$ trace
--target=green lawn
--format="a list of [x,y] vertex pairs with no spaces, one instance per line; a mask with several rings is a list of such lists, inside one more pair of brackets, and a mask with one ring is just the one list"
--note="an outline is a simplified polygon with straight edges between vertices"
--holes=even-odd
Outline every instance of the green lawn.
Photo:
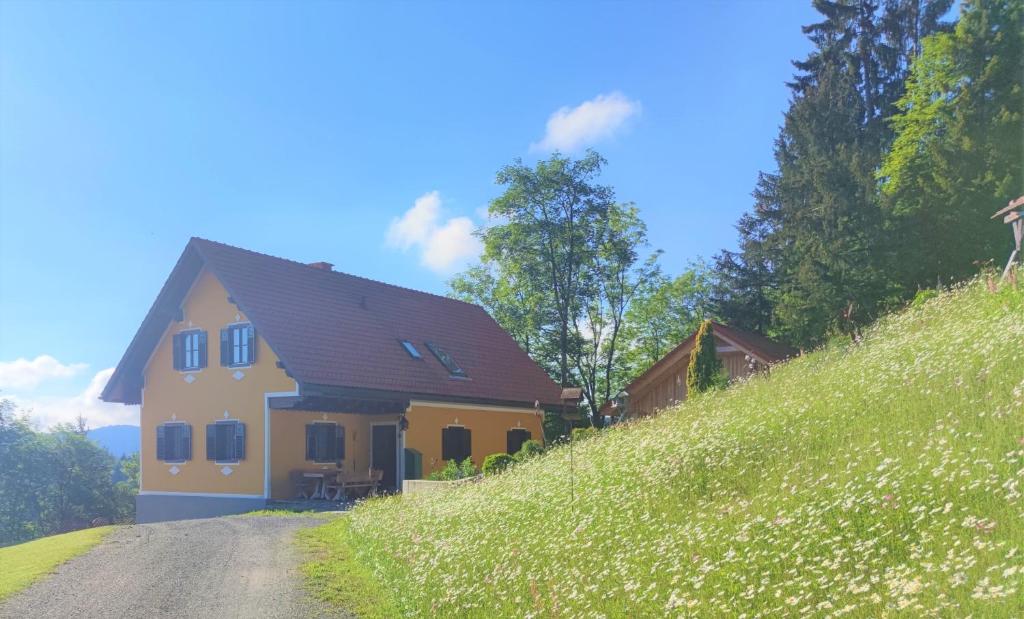
[[47,537],[8,547],[0,548],[0,600],[5,598],[28,586],[35,581],[50,573],[60,564],[91,549],[113,530],[112,526],[93,528]]
[[743,384],[689,402],[655,418],[614,428],[574,446],[571,478],[569,449],[558,448],[503,475],[444,493],[370,500],[342,518],[304,534],[314,553],[305,570],[314,593],[358,614],[379,603],[386,613],[416,616],[526,616],[607,617],[630,616],[941,616],[1024,617],[1024,500],[1024,290],[1004,285],[994,292],[977,282],[878,322],[858,345],[843,339]]

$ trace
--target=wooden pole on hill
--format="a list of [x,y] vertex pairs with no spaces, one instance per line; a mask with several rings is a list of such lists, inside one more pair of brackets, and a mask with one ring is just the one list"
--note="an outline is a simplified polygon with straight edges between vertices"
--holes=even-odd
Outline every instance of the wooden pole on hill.
[[1010,201],[1006,207],[996,212],[991,218],[994,219],[1002,215],[1004,223],[1010,224],[1013,232],[1015,244],[1005,268],[1002,274],[1004,280],[1009,274],[1015,260],[1021,260],[1024,264],[1024,256],[1022,256],[1022,240],[1024,240],[1024,196],[1021,196],[1016,199]]
[[[570,505],[574,507],[574,473],[573,450],[572,430],[574,422],[582,419],[579,409],[579,404],[582,398],[582,389],[578,388],[563,388],[561,393],[562,409],[562,416],[565,423],[569,443],[570,457]],[[569,412],[568,406],[572,405],[572,412]]]

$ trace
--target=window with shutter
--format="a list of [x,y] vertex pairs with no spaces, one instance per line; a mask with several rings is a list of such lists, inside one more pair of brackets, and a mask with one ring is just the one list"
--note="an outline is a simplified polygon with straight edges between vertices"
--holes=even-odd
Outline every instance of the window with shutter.
[[466,428],[458,426],[452,426],[442,429],[442,460],[453,460],[460,462],[471,456],[471,432]]
[[532,438],[532,435],[530,431],[523,429],[518,428],[507,431],[507,454],[512,455],[518,453],[524,443]]
[[191,330],[176,334],[173,339],[174,357],[174,369],[181,371],[187,371],[196,370],[206,367],[207,358],[206,345],[207,340],[205,331],[197,330]]
[[237,462],[245,459],[245,424],[234,420],[226,420],[207,425],[207,459],[219,462]]
[[342,460],[345,456],[344,439],[344,427],[332,422],[315,422],[306,425],[306,459],[319,463],[331,463]]
[[169,422],[157,426],[156,430],[157,438],[157,459],[166,462],[183,462],[191,459],[191,426],[182,422]]
[[252,365],[256,359],[256,340],[254,328],[249,324],[238,324],[229,326],[221,331],[221,366],[236,367]]

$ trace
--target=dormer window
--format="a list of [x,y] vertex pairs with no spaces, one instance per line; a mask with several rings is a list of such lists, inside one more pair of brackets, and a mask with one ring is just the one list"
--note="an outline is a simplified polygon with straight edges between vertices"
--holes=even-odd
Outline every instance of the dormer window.
[[426,342],[427,347],[448,371],[450,376],[458,378],[466,378],[467,376],[465,372],[448,352],[431,342]]
[[410,357],[414,359],[421,359],[422,355],[421,354],[411,341],[405,340],[400,340],[401,344]]
[[174,335],[172,343],[173,349],[173,368],[180,371],[195,371],[207,366],[207,335],[205,331],[197,330],[189,330]]
[[254,328],[248,323],[230,325],[220,332],[220,343],[221,365],[227,367],[236,367],[253,365],[256,357],[255,351],[256,347]]

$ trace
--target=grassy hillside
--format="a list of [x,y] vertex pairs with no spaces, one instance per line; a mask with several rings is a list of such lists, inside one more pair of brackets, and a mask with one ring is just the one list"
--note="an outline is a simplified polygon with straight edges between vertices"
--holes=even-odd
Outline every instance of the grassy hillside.
[[687,403],[656,418],[613,429],[573,449],[575,502],[570,501],[570,450],[561,447],[502,476],[445,493],[374,500],[312,534],[320,555],[306,570],[320,596],[337,601],[375,599],[386,607],[417,616],[860,616],[1024,616],[1024,530],[1021,495],[1024,472],[1024,290],[1003,286],[995,293],[976,283],[879,322],[858,345],[842,341],[773,370],[772,374]]
[[36,580],[50,573],[62,563],[89,550],[114,529],[107,526],[76,531],[47,537],[8,547],[0,548],[0,601],[26,587]]

